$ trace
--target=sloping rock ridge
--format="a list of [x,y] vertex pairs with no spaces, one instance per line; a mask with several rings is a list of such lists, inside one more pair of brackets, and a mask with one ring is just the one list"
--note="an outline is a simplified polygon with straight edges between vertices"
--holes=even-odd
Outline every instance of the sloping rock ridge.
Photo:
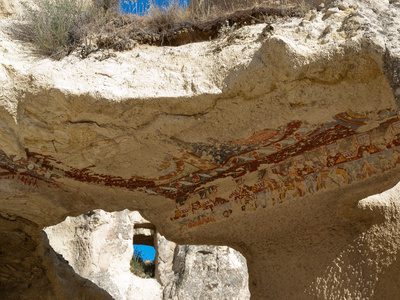
[[[253,299],[326,299],[349,298],[380,299],[399,294],[399,285],[393,283],[389,274],[396,274],[398,242],[393,238],[398,219],[396,195],[392,193],[365,199],[393,188],[399,181],[400,126],[398,113],[400,100],[400,6],[398,1],[349,1],[333,2],[309,11],[301,18],[284,18],[270,24],[247,26],[212,41],[173,47],[140,46],[104,61],[94,54],[83,61],[73,54],[60,61],[34,57],[31,46],[15,40],[7,32],[16,20],[3,18],[0,22],[0,210],[4,233],[1,240],[1,293],[15,296],[15,286],[19,286],[19,294],[33,293],[48,285],[48,297],[63,299],[63,284],[55,274],[62,270],[43,266],[41,228],[59,223],[68,216],[75,216],[100,208],[110,211],[138,210],[169,240],[182,244],[203,244],[226,245],[242,252],[248,262],[250,291]],[[9,254],[14,241],[32,240],[31,256],[36,257],[29,266],[16,259],[10,264]],[[16,274],[28,273],[33,265],[43,273],[31,279]]]

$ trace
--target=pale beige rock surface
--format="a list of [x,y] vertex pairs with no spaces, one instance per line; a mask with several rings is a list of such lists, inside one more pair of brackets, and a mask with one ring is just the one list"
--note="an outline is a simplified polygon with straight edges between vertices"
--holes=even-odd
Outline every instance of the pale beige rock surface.
[[165,287],[163,293],[164,299],[181,300],[206,300],[221,299],[244,300],[250,299],[250,294],[248,288],[248,282],[247,267],[245,258],[236,251],[231,248],[224,246],[212,246],[202,245],[198,246],[186,245],[176,247],[174,255],[173,266],[174,275],[172,279]]
[[108,213],[101,210],[95,210],[77,217],[69,217],[64,221],[57,225],[45,228],[51,247],[66,260],[77,274],[91,281],[106,291],[116,300],[142,299],[149,300],[172,299],[176,300],[203,299],[237,299],[244,300],[249,298],[247,266],[245,258],[238,252],[228,247],[218,246],[179,246],[167,240],[161,235],[153,231],[152,235],[153,241],[149,246],[154,246],[157,254],[155,261],[157,279],[150,278],[146,279],[134,276],[129,269],[136,237],[142,235],[142,231],[135,230],[136,226],[151,225],[147,220],[143,219],[139,213],[126,210],[119,212]]
[[49,239],[51,247],[65,259],[77,274],[91,281],[106,291],[116,300],[131,300],[135,299],[152,300],[162,299],[162,288],[156,279],[146,279],[134,276],[130,270],[130,264],[133,254],[134,223],[147,222],[138,213],[125,210],[120,212],[108,213],[101,210],[95,210],[77,217],[69,217],[63,222],[55,226],[47,227],[45,231]]
[[20,9],[19,3],[18,1],[6,0],[0,0],[0,18],[9,17],[17,13],[18,9]]
[[[250,290],[253,299],[325,299],[346,298],[380,299],[400,293],[390,274],[397,274],[397,242],[390,238],[397,223],[396,200],[383,206],[375,200],[359,204],[360,199],[391,189],[400,179],[399,164],[400,43],[399,38],[400,6],[394,1],[351,1],[339,1],[308,13],[305,17],[278,20],[273,23],[273,32],[261,25],[242,28],[231,37],[178,47],[139,47],[104,61],[97,60],[95,55],[83,61],[72,55],[60,61],[33,57],[30,47],[13,39],[7,32],[12,20],[0,19],[0,138],[2,151],[0,161],[0,210],[3,221],[16,227],[29,224],[22,232],[37,231],[34,241],[41,228],[59,223],[68,216],[75,216],[97,208],[113,211],[128,209],[141,211],[165,237],[177,243],[227,245],[241,251],[248,261]],[[12,283],[23,279],[25,292],[31,282],[54,286],[54,278],[49,275],[32,278],[7,273],[4,262],[1,266],[3,294],[14,290]],[[29,266],[16,261],[14,269],[29,273]],[[6,234],[1,241],[2,248],[12,243],[12,237]],[[31,263],[40,269],[42,265],[40,258]],[[32,284],[31,294],[40,290],[39,285]]]

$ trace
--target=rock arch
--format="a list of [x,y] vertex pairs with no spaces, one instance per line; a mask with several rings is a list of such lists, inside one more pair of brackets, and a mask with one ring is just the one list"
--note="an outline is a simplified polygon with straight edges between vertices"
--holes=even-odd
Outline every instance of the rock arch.
[[[57,225],[46,228],[45,231],[53,248],[67,260],[76,273],[90,280],[106,291],[116,300],[143,299],[149,300],[174,299],[233,299],[242,300],[249,299],[247,266],[244,257],[239,253],[229,247],[215,246],[192,246],[188,245],[180,246],[167,240],[156,231],[156,227],[138,213],[125,210],[120,212],[108,213],[101,210],[96,210],[74,218],[69,217],[63,222]],[[129,269],[129,263],[133,255],[132,243],[154,246],[157,253],[155,260],[156,274],[156,279],[145,279],[133,276]]]
[[[98,208],[113,212],[123,209],[138,210],[168,239],[180,244],[198,244],[228,245],[244,254],[248,262],[251,294],[254,299],[299,299],[348,297],[370,299],[379,299],[399,292],[399,286],[384,292],[388,276],[397,270],[398,239],[394,239],[398,225],[398,183],[400,179],[399,106],[400,100],[398,22],[400,14],[397,1],[363,1],[347,0],[308,12],[304,17],[279,20],[270,28],[263,25],[249,26],[224,39],[174,48],[148,47],[145,54],[137,49],[117,55],[117,60],[80,60],[72,55],[59,62],[28,57],[25,46],[0,30],[0,251],[0,295],[15,300],[20,294],[35,295],[48,288],[42,298],[77,299],[89,294],[98,299],[107,298],[103,291],[96,291],[87,281],[74,275],[49,247],[40,229]],[[1,29],[6,29],[12,21],[1,19]],[[83,289],[70,289],[77,282]]]

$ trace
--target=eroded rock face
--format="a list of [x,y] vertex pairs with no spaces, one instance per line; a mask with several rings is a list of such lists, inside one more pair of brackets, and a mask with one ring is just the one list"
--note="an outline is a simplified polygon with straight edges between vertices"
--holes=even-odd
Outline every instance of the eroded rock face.
[[154,279],[145,279],[134,276],[130,270],[130,264],[133,254],[134,223],[148,223],[139,213],[126,210],[120,212],[108,213],[101,210],[95,210],[75,218],[69,217],[63,222],[55,226],[46,228],[45,231],[49,238],[51,246],[68,261],[77,274],[88,279],[105,290],[116,300],[144,299],[143,300],[161,299],[162,291],[160,284]]
[[56,299],[103,299],[112,300],[112,297],[105,291],[94,284],[90,281],[76,274],[66,261],[50,247],[47,237],[39,231],[36,225],[25,219],[19,217],[15,218],[3,213],[0,216],[0,223],[2,230],[0,236],[0,298],[13,300],[22,299],[37,299],[37,298],[49,300]]
[[21,8],[18,1],[4,0],[0,0],[0,18],[5,17],[9,17],[16,13],[19,10],[17,9],[21,9]]
[[191,299],[195,300],[206,299],[234,299],[239,300],[246,299],[250,299],[250,294],[248,288],[248,281],[246,259],[231,248],[222,246],[217,247],[213,246],[193,246],[186,245],[178,246],[175,250],[174,261],[173,266],[174,276],[172,280],[164,289],[164,299]]
[[[75,216],[97,208],[113,211],[125,209],[140,210],[167,239],[183,244],[203,244],[226,245],[241,250],[248,262],[252,297],[256,299],[298,299],[347,297],[370,299],[381,299],[399,290],[385,274],[396,272],[397,242],[387,237],[397,225],[397,200],[373,201],[360,205],[362,199],[392,188],[400,179],[399,164],[400,42],[398,38],[400,7],[397,1],[349,1],[336,1],[329,6],[308,12],[304,17],[277,20],[270,26],[259,25],[246,27],[218,40],[173,48],[141,46],[131,51],[117,54],[116,58],[103,61],[93,56],[83,61],[72,55],[58,62],[31,57],[31,50],[8,35],[5,30],[11,21],[2,19],[0,35],[0,210],[8,219],[25,220],[30,224],[22,231],[31,230],[37,237],[41,228],[61,222],[68,215]],[[344,274],[333,266],[339,261],[349,268]],[[55,278],[37,276],[51,285]],[[32,263],[36,268],[43,269],[39,258]],[[26,270],[26,264],[16,263],[16,269]],[[6,234],[3,243],[12,243],[12,237]],[[25,287],[37,279],[26,279]],[[372,264],[359,264],[371,258]],[[14,279],[1,279],[8,284]]]
[[134,276],[129,269],[133,251],[132,245],[135,240],[135,234],[140,236],[144,233],[133,228],[151,227],[150,223],[141,217],[138,212],[130,212],[126,210],[120,212],[108,213],[101,210],[95,210],[81,216],[73,218],[68,217],[65,221],[57,225],[44,229],[53,248],[66,259],[74,270],[81,276],[90,280],[108,292],[115,300],[142,299],[165,299],[183,300],[190,299],[249,299],[247,266],[245,258],[238,252],[228,247],[216,246],[179,246],[167,240],[162,236],[153,232],[153,243],[150,245],[155,247],[157,254],[156,261],[156,279],[145,279]]

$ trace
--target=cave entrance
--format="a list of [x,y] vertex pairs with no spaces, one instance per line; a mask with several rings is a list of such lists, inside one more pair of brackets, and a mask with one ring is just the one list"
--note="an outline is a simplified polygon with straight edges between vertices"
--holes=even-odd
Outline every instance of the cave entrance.
[[135,223],[133,231],[133,245],[134,251],[130,265],[130,269],[133,274],[142,278],[154,278],[155,276],[156,262],[155,258],[156,254],[155,243],[155,239],[156,229],[154,225],[146,222],[147,223]]
[[[149,300],[192,299],[220,299],[222,294],[224,299],[241,300],[248,300],[250,297],[246,259],[238,252],[226,246],[196,245],[178,245],[168,240],[158,232],[153,224],[143,218],[139,212],[126,210],[111,213],[100,210],[95,210],[76,217],[68,217],[63,223],[43,229],[48,236],[51,247],[58,253],[62,255],[63,259],[59,261],[60,265],[68,263],[76,274],[89,280],[107,292],[116,300],[133,300],[142,299]],[[155,269],[152,276],[136,276],[129,270],[135,245],[137,250],[142,246],[154,247],[155,253],[155,259],[150,261]]]

